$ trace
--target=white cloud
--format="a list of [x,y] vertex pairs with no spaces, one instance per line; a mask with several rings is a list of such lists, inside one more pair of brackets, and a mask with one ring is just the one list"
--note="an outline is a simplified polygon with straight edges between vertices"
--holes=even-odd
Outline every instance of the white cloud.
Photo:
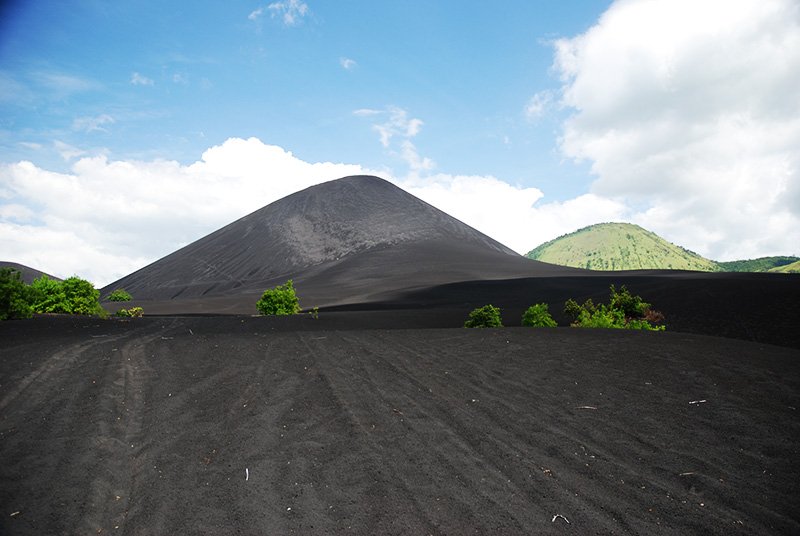
[[64,160],[68,161],[86,154],[86,151],[73,146],[59,140],[55,140],[53,143],[54,147],[59,154]]
[[[381,117],[383,121],[373,124],[372,128],[378,133],[380,142],[383,147],[390,150],[390,154],[400,157],[408,166],[412,174],[433,169],[436,165],[432,159],[420,156],[418,151],[411,139],[418,135],[424,123],[421,119],[409,117],[408,111],[396,106],[388,106],[384,110],[360,109],[353,112],[356,116],[365,117]],[[392,141],[400,139],[396,142]]]
[[563,202],[544,202],[544,193],[537,188],[515,186],[492,176],[473,176],[438,174],[421,179],[412,177],[395,181],[398,185],[420,198],[506,245],[523,255],[543,242],[585,226],[604,221],[618,221],[625,218],[626,208],[620,203],[590,194]]
[[155,81],[137,72],[133,72],[130,79],[130,84],[134,85],[153,86]]
[[114,123],[115,121],[109,114],[102,114],[94,117],[82,117],[76,118],[73,122],[73,130],[81,131],[89,133],[96,131],[106,132],[107,130],[102,126],[105,125]]
[[562,80],[562,104],[574,110],[565,124],[560,146],[566,156],[590,162],[596,179],[591,189],[594,194],[612,198],[624,198],[632,206],[642,207],[633,217],[638,223],[711,258],[726,259],[772,254],[795,254],[800,241],[800,117],[798,110],[800,90],[800,4],[793,0],[704,0],[621,0],[612,5],[593,28],[576,37],[555,42],[555,67]]
[[553,105],[554,98],[554,94],[552,90],[544,90],[534,94],[525,106],[524,112],[527,119],[533,121],[543,116],[548,109]]
[[272,3],[266,7],[272,12],[272,17],[280,17],[285,25],[290,26],[296,25],[310,12],[307,4],[301,0],[285,0]]
[[350,71],[357,67],[357,62],[354,60],[349,58],[343,57],[338,61],[340,61],[340,65],[346,70]]
[[363,109],[354,110],[353,114],[360,117],[368,117],[372,116],[379,115],[384,112],[378,110],[365,108]]
[[493,177],[437,175],[421,177],[413,171],[403,177],[394,177],[358,166],[339,163],[311,163],[300,160],[287,151],[254,139],[230,139],[205,151],[201,159],[186,166],[173,161],[114,161],[105,156],[83,157],[73,163],[68,173],[52,172],[25,161],[0,166],[0,182],[4,191],[0,205],[0,240],[5,260],[23,263],[61,277],[77,274],[103,286],[269,203],[308,186],[353,174],[378,174],[523,254],[545,240],[593,222],[618,219],[625,207],[590,194],[564,203],[543,203],[543,193],[536,188],[516,187]]
[[57,98],[61,98],[71,94],[85,92],[100,89],[100,85],[94,81],[76,76],[61,73],[45,72],[38,72],[33,74],[33,79],[41,85],[52,91]]
[[0,203],[0,241],[5,259],[25,264],[59,276],[78,274],[102,286],[131,272],[236,219],[273,201],[311,185],[344,176],[369,172],[359,166],[333,163],[306,163],[279,147],[264,144],[255,138],[229,140],[204,152],[200,160],[187,166],[173,161],[112,161],[105,156],[83,157],[73,163],[69,173],[54,173],[25,161],[0,166],[0,181],[8,199]]
[[254,21],[258,19],[262,15],[264,11],[264,10],[263,6],[253,11],[248,15],[248,19]]

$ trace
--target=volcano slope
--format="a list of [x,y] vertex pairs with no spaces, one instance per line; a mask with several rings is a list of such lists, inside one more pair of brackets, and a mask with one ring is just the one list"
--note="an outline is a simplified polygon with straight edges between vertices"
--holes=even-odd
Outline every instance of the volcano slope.
[[281,199],[107,286],[100,294],[104,295],[116,288],[126,288],[149,313],[228,313],[255,314],[255,303],[265,289],[293,278],[297,288],[302,286],[306,306],[327,306],[374,301],[405,291],[459,281],[572,274],[578,271],[526,259],[494,240],[382,179],[371,176],[352,176],[314,186]]
[[0,534],[797,534],[800,530],[800,468],[796,462],[800,432],[800,352],[795,349],[689,334],[567,329],[415,330],[342,330],[337,317],[373,314],[358,311],[281,319],[238,317],[161,317],[124,321],[46,317],[0,323],[0,457]]

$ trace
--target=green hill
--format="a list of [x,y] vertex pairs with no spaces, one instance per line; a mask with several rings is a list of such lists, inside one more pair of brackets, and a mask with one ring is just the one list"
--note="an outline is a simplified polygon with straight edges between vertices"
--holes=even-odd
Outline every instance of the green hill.
[[[794,265],[794,270],[798,270],[797,262],[800,258],[791,256],[773,256],[771,257],[764,257],[755,259],[720,262],[716,263],[721,267],[721,271],[738,272],[777,272],[792,273],[792,265]],[[785,270],[784,267],[790,267]]]
[[791,263],[778,266],[772,268],[768,270],[769,272],[780,273],[800,273],[800,259],[799,259]]
[[792,256],[776,256],[745,260],[718,262],[707,259],[691,251],[671,243],[637,225],[626,223],[602,223],[583,228],[545,243],[530,251],[526,256],[532,259],[554,264],[596,270],[612,270],[667,269],[706,271],[800,273],[800,258]]
[[545,243],[530,251],[526,256],[533,259],[554,264],[598,270],[672,269],[679,270],[718,271],[718,265],[714,262],[673,244],[637,225],[626,223],[603,223],[587,227]]

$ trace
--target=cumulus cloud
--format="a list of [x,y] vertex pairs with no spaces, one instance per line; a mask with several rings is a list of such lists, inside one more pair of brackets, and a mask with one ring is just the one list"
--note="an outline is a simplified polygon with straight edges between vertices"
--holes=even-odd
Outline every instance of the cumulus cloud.
[[367,173],[361,166],[333,163],[308,163],[296,158],[289,152],[252,138],[229,140],[204,152],[201,159],[187,166],[173,161],[114,161],[105,156],[83,157],[73,163],[69,173],[52,172],[25,161],[0,166],[0,180],[5,194],[0,202],[0,236],[4,257],[61,276],[77,273],[102,286],[242,216],[284,196],[317,183],[349,175]]
[[401,176],[375,172],[354,164],[305,162],[278,146],[263,144],[259,139],[230,139],[205,151],[199,161],[186,165],[171,161],[114,161],[103,155],[76,159],[68,173],[52,172],[25,161],[0,166],[0,238],[5,259],[22,263],[62,277],[77,274],[103,286],[273,201],[304,188],[344,176],[358,174],[377,174],[521,253],[552,237],[598,221],[618,219],[625,207],[617,203],[590,194],[565,202],[545,203],[543,193],[535,188],[514,186],[494,177],[438,174],[422,177],[412,172]]
[[624,218],[627,208],[621,203],[591,194],[587,194],[564,202],[545,202],[545,195],[539,188],[516,186],[492,176],[481,176],[437,174],[425,178],[409,177],[394,181],[400,186],[420,198],[506,245],[523,255],[541,243],[576,229],[602,221],[617,221]]
[[619,0],[584,34],[555,42],[555,69],[563,83],[560,101],[574,112],[566,121],[559,147],[568,157],[589,162],[596,178],[590,190],[598,196],[623,199],[640,209],[632,216],[635,221],[711,258],[725,259],[798,252],[800,215],[800,118],[798,111],[800,88],[800,4],[792,0],[740,0],[732,3],[725,0],[657,0],[645,1]]
[[133,72],[130,79],[130,83],[133,85],[152,86],[154,85],[154,80],[143,75],[137,72]]

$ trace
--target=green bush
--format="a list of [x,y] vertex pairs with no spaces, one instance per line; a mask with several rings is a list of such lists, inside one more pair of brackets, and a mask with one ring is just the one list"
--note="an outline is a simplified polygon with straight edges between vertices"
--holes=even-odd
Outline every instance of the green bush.
[[20,272],[9,268],[0,268],[0,320],[4,320],[18,318],[28,318],[32,316],[32,310],[28,301],[28,293],[26,285],[22,282]]
[[29,302],[35,313],[71,313],[71,308],[69,308],[63,286],[59,280],[50,279],[47,275],[43,275],[33,281],[29,288]]
[[95,289],[92,283],[75,276],[62,281],[53,280],[44,275],[39,278],[35,279],[29,289],[29,302],[35,313],[53,313],[106,316],[106,312],[99,304],[99,291]]
[[638,318],[643,317],[650,308],[650,304],[643,301],[641,297],[632,295],[624,285],[617,291],[614,285],[610,285],[610,305],[613,309],[622,311],[626,318]]
[[479,328],[502,327],[501,314],[500,309],[491,305],[485,305],[470,312],[468,318],[463,327],[470,328]]
[[523,313],[522,320],[522,325],[529,327],[556,327],[557,323],[553,319],[549,312],[548,304],[544,303],[540,303],[531,306]]
[[620,311],[602,304],[592,311],[584,310],[579,314],[573,326],[577,327],[596,328],[614,328],[621,329],[626,327],[624,314]]
[[256,304],[257,310],[263,315],[291,315],[299,313],[301,309],[299,303],[293,284],[292,280],[288,280],[285,284],[266,290]]
[[115,302],[130,301],[134,298],[125,290],[121,288],[116,289],[106,296],[105,300]]
[[135,318],[142,317],[144,313],[142,307],[133,307],[129,309],[121,308],[114,314],[118,317]]
[[665,330],[665,326],[659,325],[665,318],[660,312],[650,309],[650,304],[643,301],[641,297],[632,295],[624,285],[618,290],[611,284],[609,303],[596,305],[589,299],[581,306],[571,299],[565,303],[564,312],[571,320],[572,327],[603,328],[631,329],[661,331]]

